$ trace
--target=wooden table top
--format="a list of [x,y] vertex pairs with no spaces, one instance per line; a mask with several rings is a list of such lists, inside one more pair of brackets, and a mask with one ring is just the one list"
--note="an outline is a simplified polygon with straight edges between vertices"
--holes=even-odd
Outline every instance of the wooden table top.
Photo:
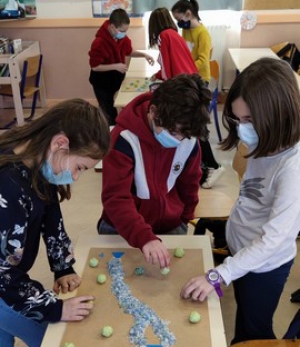
[[253,341],[248,341],[242,342],[232,345],[232,347],[299,347],[300,345],[300,340],[251,340]]
[[[129,247],[126,241],[118,235],[98,235],[81,235],[76,243],[75,250],[76,261],[75,268],[78,274],[82,276],[91,247],[110,248],[129,248]],[[186,235],[182,236],[171,235],[173,236],[160,235],[161,238],[168,249],[173,249],[179,246],[185,249],[201,249],[203,258],[203,267],[205,272],[214,266],[213,263],[210,240],[209,236],[190,236]],[[207,303],[209,311],[209,322],[211,341],[211,347],[227,347],[222,316],[221,312],[220,301],[216,293],[212,293],[208,298]],[[41,347],[61,347],[62,339],[68,323],[61,323],[57,324],[49,324],[44,338]],[[76,290],[75,292],[62,295],[61,297],[65,299],[75,296],[77,292]]]

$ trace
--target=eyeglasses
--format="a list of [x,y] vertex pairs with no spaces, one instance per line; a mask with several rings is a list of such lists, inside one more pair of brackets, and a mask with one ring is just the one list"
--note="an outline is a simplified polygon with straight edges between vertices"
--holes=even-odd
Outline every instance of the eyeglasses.
[[228,123],[230,123],[236,126],[238,126],[240,124],[240,120],[235,118],[233,118],[229,116],[225,116],[226,119]]
[[232,125],[239,126],[241,124],[251,123],[253,121],[250,119],[240,119],[236,118],[232,115],[226,115],[225,117],[228,122],[229,123],[234,124]]

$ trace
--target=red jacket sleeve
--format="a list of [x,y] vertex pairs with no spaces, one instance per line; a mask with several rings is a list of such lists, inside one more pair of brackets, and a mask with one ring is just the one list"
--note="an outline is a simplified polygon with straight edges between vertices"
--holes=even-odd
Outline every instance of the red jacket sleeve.
[[153,232],[151,226],[145,222],[144,218],[137,210],[134,199],[132,195],[131,190],[134,178],[133,165],[133,160],[124,154],[116,150],[112,149],[103,161],[103,180],[102,201],[105,212],[107,216],[113,223],[115,228],[118,232],[132,247],[136,247],[142,249],[143,246],[150,241],[159,239]]

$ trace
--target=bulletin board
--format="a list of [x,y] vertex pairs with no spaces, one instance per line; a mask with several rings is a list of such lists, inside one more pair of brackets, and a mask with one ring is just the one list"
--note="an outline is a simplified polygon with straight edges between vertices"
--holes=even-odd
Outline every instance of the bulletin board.
[[[36,0],[19,0],[21,6],[24,6],[25,10],[26,17],[34,17],[37,15]],[[5,7],[9,2],[9,0],[0,0],[0,9],[4,9]]]
[[248,0],[244,0],[244,4],[243,9],[246,10],[254,10],[285,9],[299,9],[300,7],[300,1],[298,0]]
[[[187,249],[183,258],[171,258],[171,272],[167,275],[162,275],[159,268],[145,263],[142,253],[137,249],[109,249],[91,248],[88,257],[82,277],[82,283],[76,295],[92,295],[96,298],[93,310],[89,317],[80,322],[68,323],[61,344],[73,342],[78,347],[94,346],[113,347],[119,346],[128,347],[134,346],[129,342],[129,332],[134,320],[130,314],[125,314],[116,297],[111,291],[111,284],[112,280],[108,274],[107,263],[113,257],[112,252],[125,252],[121,259],[123,268],[125,274],[124,281],[128,286],[133,296],[154,310],[159,317],[168,323],[168,329],[175,335],[176,341],[175,347],[197,347],[202,346],[211,347],[211,341],[208,306],[207,301],[203,303],[181,299],[179,295],[182,285],[189,279],[197,274],[204,273],[202,253],[200,249]],[[145,333],[149,345],[160,346],[160,342],[150,326]],[[189,322],[188,317],[193,310],[201,313],[201,319],[199,323],[193,324]],[[103,326],[111,326],[113,330],[113,336],[106,338],[101,336],[101,330]],[[96,279],[99,274],[107,275],[107,281],[103,284],[98,284]],[[93,268],[89,267],[89,260],[94,257],[100,260],[97,267]],[[135,267],[144,267],[144,274],[139,276],[134,273]],[[169,250],[171,255],[173,250]]]
[[92,4],[93,16],[96,17],[109,17],[112,11],[119,8],[124,9],[130,16],[132,13],[132,0],[92,0]]

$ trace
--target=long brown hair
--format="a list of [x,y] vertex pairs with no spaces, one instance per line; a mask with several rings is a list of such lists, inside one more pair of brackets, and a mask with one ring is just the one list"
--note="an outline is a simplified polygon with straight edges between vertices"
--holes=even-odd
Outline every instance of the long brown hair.
[[237,146],[239,140],[236,127],[229,119],[235,117],[232,113],[232,104],[237,98],[241,97],[249,108],[252,120],[253,126],[257,133],[259,138],[259,142],[256,148],[247,155],[257,158],[294,146],[300,139],[300,96],[299,87],[293,71],[287,62],[278,59],[268,58],[262,58],[249,66],[238,75],[230,88],[224,108],[222,120],[224,126],[229,132],[228,137],[221,142],[221,148],[224,150],[229,150]]
[[161,32],[167,29],[172,29],[176,31],[178,31],[177,27],[172,18],[167,8],[158,8],[153,11],[152,12],[149,19],[149,43],[150,47],[157,45],[158,38]]
[[[47,183],[40,171],[42,165],[46,158],[51,141],[54,136],[60,133],[64,133],[69,140],[69,153],[101,160],[109,150],[110,137],[109,128],[104,114],[100,109],[81,99],[72,99],[60,103],[47,111],[42,117],[32,121],[22,126],[11,129],[0,136],[0,168],[8,164],[21,162],[27,160],[31,160],[32,181],[33,187],[40,198],[45,199],[50,198],[39,187],[39,182],[44,181],[44,187]],[[70,186],[59,186],[59,191],[62,200],[71,198]],[[23,149],[20,153],[16,154],[12,150],[23,145]]]

